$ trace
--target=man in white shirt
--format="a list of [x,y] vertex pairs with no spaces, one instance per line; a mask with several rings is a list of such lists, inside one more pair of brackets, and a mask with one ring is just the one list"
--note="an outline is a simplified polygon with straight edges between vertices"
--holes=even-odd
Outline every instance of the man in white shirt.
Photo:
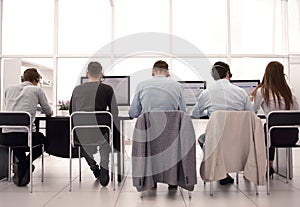
[[[213,112],[218,110],[239,111],[253,111],[249,97],[245,90],[234,85],[229,81],[232,76],[229,65],[223,62],[219,61],[214,64],[212,68],[211,73],[212,77],[216,80],[215,84],[211,86],[207,89],[202,92],[198,98],[197,102],[192,111],[192,116],[198,118],[204,116],[210,116]],[[221,184],[233,183],[233,179],[228,175],[228,177],[220,181]],[[205,141],[205,134],[202,134],[199,138],[199,143],[202,148]]]
[[[48,102],[45,94],[41,87],[37,87],[38,84],[41,77],[37,70],[34,68],[29,68],[25,70],[23,75],[24,81],[20,85],[14,86],[7,88],[4,94],[4,111],[25,111],[31,114],[32,122],[32,145],[44,144],[46,149],[46,141],[45,136],[41,133],[36,131],[34,122],[38,104],[40,105],[42,110],[47,116],[51,116],[53,113],[51,108]],[[14,173],[13,182],[18,186],[24,186],[28,184],[30,180],[29,175],[29,159],[30,159],[29,155],[30,154],[26,155],[26,148],[17,148],[13,150],[15,156],[17,157],[18,161],[14,166]],[[4,128],[1,136],[0,137],[0,143],[4,145],[19,146],[27,146],[28,143],[27,132],[25,129],[15,128]],[[32,160],[34,160],[40,156],[42,151],[41,146],[33,148],[32,153]]]

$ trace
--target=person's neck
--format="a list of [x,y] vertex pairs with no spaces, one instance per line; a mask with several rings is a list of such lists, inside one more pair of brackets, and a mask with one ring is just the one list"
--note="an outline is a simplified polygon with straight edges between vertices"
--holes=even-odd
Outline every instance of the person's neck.
[[100,78],[89,78],[89,82],[99,82],[100,80]]

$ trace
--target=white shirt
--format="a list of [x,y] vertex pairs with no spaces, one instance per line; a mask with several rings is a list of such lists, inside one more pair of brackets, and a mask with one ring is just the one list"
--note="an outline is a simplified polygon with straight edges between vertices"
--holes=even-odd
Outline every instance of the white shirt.
[[[48,103],[46,96],[44,92],[40,87],[36,86],[34,86],[31,82],[25,81],[19,85],[10,87],[5,91],[4,98],[4,110],[7,111],[24,111],[29,112],[32,118],[32,131],[34,132],[36,131],[34,123],[37,109],[37,105],[40,104],[42,111],[44,111],[46,115],[50,115],[52,113],[52,109]],[[4,134],[5,133],[12,132],[26,132],[26,129],[14,129],[10,128],[12,129],[3,129]]]
[[215,84],[210,87],[202,92],[197,100],[197,102],[192,111],[192,117],[210,116],[214,111],[219,110],[242,111],[253,111],[249,97],[245,90],[236,86],[232,84],[226,79],[220,79],[222,80],[217,80]]
[[[269,106],[267,106],[266,102],[265,102],[261,92],[261,88],[259,88],[254,98],[253,107],[254,111],[257,112],[260,108],[261,106],[266,116],[269,112],[277,110],[285,110],[285,103],[283,98],[281,98],[281,102],[280,103],[281,107],[280,108],[278,102],[276,102],[276,106],[272,95],[270,95]],[[297,99],[294,94],[292,94],[293,98],[293,105],[292,105],[290,110],[297,110],[299,109],[299,105]]]

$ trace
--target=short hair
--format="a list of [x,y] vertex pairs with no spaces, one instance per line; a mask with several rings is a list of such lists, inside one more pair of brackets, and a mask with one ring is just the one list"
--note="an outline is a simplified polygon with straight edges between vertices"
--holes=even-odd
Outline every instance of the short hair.
[[94,77],[97,76],[102,73],[102,65],[98,62],[90,62],[88,65],[88,66],[87,70],[90,75]]
[[23,79],[24,81],[28,81],[32,83],[33,83],[33,81],[39,82],[42,77],[38,72],[36,68],[29,68],[25,70],[23,74]]
[[232,77],[232,74],[231,74],[229,65],[221,61],[219,61],[215,63],[212,68],[211,74],[215,81],[216,80],[222,79],[226,77],[227,72],[229,72],[229,76]]
[[156,62],[155,62],[153,66],[153,69],[164,70],[168,70],[168,68],[169,70],[168,65],[165,61],[160,60]]

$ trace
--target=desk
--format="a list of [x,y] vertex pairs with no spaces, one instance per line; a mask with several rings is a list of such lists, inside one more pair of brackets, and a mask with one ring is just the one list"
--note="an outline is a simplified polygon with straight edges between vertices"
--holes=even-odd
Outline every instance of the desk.
[[[41,130],[40,129],[40,121],[46,121],[46,137],[48,141],[48,146],[46,152],[52,155],[59,157],[65,158],[69,158],[70,135],[69,134],[69,117],[62,117],[56,116],[58,117],[36,117],[35,123],[37,131]],[[121,136],[120,131],[120,122],[129,118],[127,117],[121,117],[114,121],[114,130],[113,134],[114,148],[117,153],[117,162],[118,182],[122,181],[124,173],[124,165],[121,161],[121,155],[123,156],[122,161],[124,161],[124,142]],[[76,147],[72,151],[72,157],[78,158],[78,151]],[[121,145],[122,147],[120,151]]]

